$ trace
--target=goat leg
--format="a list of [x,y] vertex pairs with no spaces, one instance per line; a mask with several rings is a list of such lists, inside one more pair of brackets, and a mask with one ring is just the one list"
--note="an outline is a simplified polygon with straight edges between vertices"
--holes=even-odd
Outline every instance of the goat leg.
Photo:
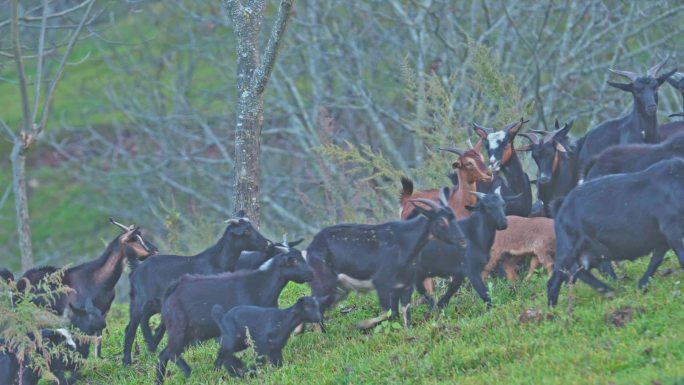
[[576,273],[576,277],[592,287],[596,290],[608,296],[610,296],[614,291],[612,288],[591,274],[591,272],[581,267]]
[[488,293],[488,290],[481,278],[479,272],[469,274],[468,278],[469,278],[472,285],[482,300],[486,303],[487,309],[491,309],[492,305],[490,297]]
[[600,263],[599,268],[600,273],[605,276],[608,277],[613,280],[617,280],[618,278],[612,266],[612,262],[609,260],[607,260]]
[[159,361],[157,367],[157,373],[156,384],[159,385],[163,384],[166,373],[166,369],[170,356],[166,347],[159,353]]
[[665,246],[656,249],[653,253],[647,269],[643,276],[639,281],[638,286],[639,289],[644,289],[655,272],[662,263],[664,259],[664,256],[667,251],[669,247]]
[[462,284],[464,279],[464,275],[457,275],[452,277],[452,279],[449,285],[446,293],[442,296],[438,302],[437,306],[441,309],[445,308],[448,304],[451,298],[460,288]]
[[423,278],[416,277],[414,285],[416,290],[421,297],[428,305],[430,309],[430,310],[434,310],[435,306],[435,302],[431,295],[428,294],[424,284],[426,280],[422,279]]

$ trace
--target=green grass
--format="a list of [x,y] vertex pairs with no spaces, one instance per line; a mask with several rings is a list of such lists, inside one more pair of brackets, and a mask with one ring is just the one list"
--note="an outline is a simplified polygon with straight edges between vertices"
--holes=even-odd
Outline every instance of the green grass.
[[[63,173],[47,167],[41,167],[29,170],[28,177],[38,183],[36,187],[29,187],[29,195],[33,248],[37,264],[54,263],[62,265],[84,259],[92,259],[99,255],[106,245],[118,232],[107,221],[108,213],[103,213],[98,209],[93,207],[90,199],[96,192],[82,184],[65,178]],[[12,194],[0,209],[0,253],[3,257],[0,264],[16,272],[20,271],[20,261],[16,231],[14,199]],[[0,173],[0,186],[8,186],[11,182],[9,171]]]
[[[285,365],[281,368],[264,367],[255,378],[234,381],[224,372],[211,371],[218,346],[213,340],[190,349],[183,355],[194,370],[188,384],[413,384],[417,383],[488,384],[684,384],[684,328],[684,312],[681,280],[684,276],[672,254],[659,271],[675,271],[667,276],[656,275],[647,293],[636,291],[636,280],[646,267],[647,259],[617,267],[618,273],[626,273],[629,277],[615,283],[618,295],[613,299],[605,299],[584,284],[578,284],[569,292],[567,287],[562,288],[559,306],[551,312],[545,305],[546,274],[539,274],[529,282],[510,283],[499,281],[492,282],[493,311],[485,311],[483,304],[469,287],[453,298],[447,310],[433,318],[427,318],[425,305],[413,306],[414,328],[364,333],[353,328],[356,322],[377,315],[378,305],[375,295],[351,296],[328,314],[327,334],[309,333],[292,337],[284,352]],[[90,384],[153,384],[156,356],[148,354],[139,332],[136,343],[141,348],[132,367],[121,366],[121,345],[127,317],[127,305],[116,305],[110,314],[108,331],[104,336],[104,359],[90,358],[83,374]],[[299,296],[309,293],[308,286],[290,284],[281,297],[281,306],[291,305]],[[622,327],[614,326],[611,320],[614,312],[622,308],[634,309],[633,318]],[[544,315],[540,322],[521,322],[518,317],[527,309],[541,310]],[[167,384],[185,384],[184,375],[171,363]],[[355,307],[344,315],[339,309]]]

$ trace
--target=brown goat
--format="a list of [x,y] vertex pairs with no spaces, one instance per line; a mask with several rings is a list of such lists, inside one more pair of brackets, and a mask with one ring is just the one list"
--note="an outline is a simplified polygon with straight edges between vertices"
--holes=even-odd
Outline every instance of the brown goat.
[[[455,153],[459,155],[459,159],[452,163],[452,168],[457,172],[459,184],[457,188],[451,190],[448,200],[448,205],[454,212],[457,218],[461,219],[470,215],[470,211],[464,207],[468,205],[471,206],[477,204],[477,196],[472,193],[477,191],[477,182],[482,181],[490,182],[493,178],[492,171],[485,165],[481,153],[481,142],[473,148],[465,151],[453,148],[443,150]],[[414,204],[410,201],[417,198],[423,198],[433,200],[439,200],[440,189],[433,189],[421,190],[414,193],[413,188],[413,182],[405,178],[401,178],[402,188],[400,199],[401,204],[400,213],[400,219],[406,219],[410,217],[414,209]],[[427,292],[433,295],[434,291],[434,286],[432,278],[425,278],[424,285]]]
[[555,241],[554,222],[551,218],[539,217],[530,218],[515,216],[507,216],[508,226],[506,230],[496,232],[495,240],[490,251],[490,258],[482,273],[482,279],[486,280],[491,271],[495,269],[499,261],[503,258],[503,267],[509,282],[517,279],[516,268],[525,257],[531,256],[529,271],[524,279],[529,279],[538,266],[543,266],[550,275],[553,269],[555,249]]
[[[459,219],[469,216],[470,212],[464,207],[468,205],[474,205],[478,202],[475,195],[468,193],[477,191],[476,183],[479,181],[492,181],[492,173],[484,163],[478,147],[464,151],[456,149],[448,149],[444,150],[459,154],[459,159],[453,162],[452,166],[458,175],[459,184],[457,188],[452,190],[448,198],[448,205],[454,212]],[[406,178],[402,178],[402,189],[400,197],[401,208],[400,211],[400,218],[405,219],[409,218],[414,210],[414,205],[409,201],[419,198],[434,200],[439,200],[440,189],[429,189],[413,192],[413,182]]]

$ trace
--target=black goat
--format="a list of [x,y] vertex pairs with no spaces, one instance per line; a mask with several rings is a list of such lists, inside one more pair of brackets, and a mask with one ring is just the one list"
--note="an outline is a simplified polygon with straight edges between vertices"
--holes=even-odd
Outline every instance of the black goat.
[[489,128],[474,124],[474,130],[485,145],[489,158],[490,167],[503,173],[503,179],[497,172],[493,182],[479,182],[477,191],[485,193],[491,193],[498,187],[502,188],[501,193],[506,203],[506,214],[528,217],[532,208],[532,195],[529,177],[524,171],[520,160],[517,155],[513,145],[515,138],[523,124],[527,122],[522,119],[520,121],[506,126],[499,131]]
[[424,247],[419,259],[414,278],[416,290],[426,299],[430,306],[434,308],[434,301],[427,293],[423,282],[426,277],[440,277],[452,279],[447,291],[438,302],[439,308],[444,308],[448,303],[450,299],[458,290],[466,277],[468,278],[478,294],[487,305],[491,308],[491,301],[486,287],[481,278],[481,274],[490,257],[490,250],[495,238],[496,231],[507,229],[507,220],[505,212],[505,203],[500,194],[500,187],[493,194],[475,193],[479,199],[476,205],[467,207],[473,213],[466,218],[458,221],[458,225],[462,230],[467,239],[467,249],[463,249],[438,240],[431,241]]
[[[601,292],[613,292],[611,288],[591,274],[589,270],[602,260],[632,260],[653,252],[647,271],[639,281],[639,287],[643,289],[662,261],[667,251],[673,248],[684,268],[684,202],[681,198],[684,194],[684,159],[674,158],[656,164],[643,171],[634,173],[610,175],[585,183],[570,192],[561,206],[555,221],[556,245],[556,258],[553,273],[548,283],[548,302],[550,306],[556,306],[561,283],[570,277],[580,279]],[[652,202],[657,202],[661,209],[654,209]]]
[[214,305],[211,311],[212,317],[221,330],[221,344],[215,364],[215,370],[222,364],[231,376],[244,376],[244,364],[233,354],[248,348],[248,335],[254,343],[255,351],[260,358],[267,357],[270,363],[275,366],[281,366],[283,361],[282,351],[295,327],[303,322],[316,323],[321,323],[321,314],[318,301],[312,297],[302,297],[292,306],[286,309],[282,309],[243,305],[234,307],[226,312],[221,305]]
[[270,242],[255,229],[247,218],[228,219],[228,224],[223,235],[216,244],[196,255],[191,257],[171,255],[159,255],[150,258],[135,269],[130,272],[130,291],[129,322],[126,328],[123,349],[123,362],[126,366],[131,363],[131,350],[139,324],[150,352],[154,352],[165,331],[165,326],[161,323],[153,336],[148,320],[151,316],[160,312],[163,295],[168,286],[184,274],[201,274],[205,275],[216,274],[229,271],[234,271],[241,252],[246,251],[266,251]]
[[633,72],[609,70],[614,73],[628,78],[631,82],[626,84],[622,83],[608,82],[610,86],[632,93],[633,99],[633,108],[630,114],[621,118],[604,122],[587,132],[578,142],[578,168],[579,172],[578,179],[581,183],[584,179],[583,172],[592,158],[610,146],[621,144],[639,143],[643,142],[650,143],[656,143],[660,141],[657,119],[658,89],[677,69],[672,70],[660,76],[656,75],[665,62],[665,60],[649,69],[645,76],[639,76]]
[[450,190],[446,187],[440,191],[439,204],[427,199],[415,199],[411,201],[426,204],[429,209],[415,204],[416,217],[406,220],[389,222],[378,225],[347,224],[331,226],[320,231],[314,238],[307,250],[307,262],[314,272],[314,278],[311,283],[312,295],[318,298],[329,297],[325,300],[321,300],[321,311],[323,312],[346,295],[349,290],[366,291],[376,290],[383,313],[380,317],[362,322],[359,327],[368,328],[387,319],[389,309],[393,318],[398,317],[399,300],[401,299],[405,326],[410,325],[410,313],[409,308],[414,272],[418,255],[431,237],[465,248],[465,238],[447,201]]
[[[71,324],[85,334],[91,336],[99,334],[106,326],[105,318],[99,309],[94,306],[91,298],[86,298],[84,303],[76,305],[69,303],[65,313]],[[89,345],[74,339],[67,329],[42,329],[41,336],[45,345],[52,346],[63,344],[74,350],[84,358],[88,358],[89,350]],[[49,369],[55,376],[61,384],[69,384],[78,379],[78,367],[74,361],[67,357],[59,355],[51,358]],[[17,384],[20,371],[20,366],[14,354],[10,352],[0,353],[0,384]],[[30,362],[24,362],[21,376],[23,385],[36,385],[40,378],[39,374],[29,367]],[[71,372],[71,376],[68,381],[66,376],[67,372]]]
[[637,144],[613,146],[605,150],[586,166],[589,168],[585,171],[585,180],[591,180],[605,175],[621,173],[628,173],[641,171],[660,161],[676,157],[680,157],[684,158],[684,132],[683,132],[658,144]]
[[13,273],[8,269],[4,268],[0,268],[0,279],[1,279],[7,282],[14,281],[15,279]]
[[533,158],[538,168],[537,182],[538,198],[543,204],[543,216],[552,217],[550,206],[551,202],[564,196],[577,185],[576,153],[575,148],[570,142],[567,136],[573,122],[565,123],[561,128],[556,120],[554,131],[546,133],[541,139],[536,133],[525,133],[519,134],[530,140],[530,144],[518,147],[518,151],[530,151]]
[[168,288],[163,301],[162,310],[162,321],[168,330],[168,343],[159,356],[159,363],[157,369],[157,383],[163,383],[168,361],[173,360],[183,371],[186,377],[190,376],[191,369],[180,355],[191,342],[202,341],[220,336],[220,330],[211,317],[211,309],[216,303],[227,310],[239,305],[250,305],[266,307],[277,307],[279,295],[287,283],[291,281],[302,283],[310,281],[313,277],[313,272],[307,265],[299,250],[291,248],[289,252],[280,254],[272,258],[257,270],[242,270],[232,273],[226,273],[215,275],[184,275]]
[[300,244],[304,240],[302,238],[292,242],[288,242],[285,240],[281,243],[274,243],[269,245],[267,251],[243,251],[240,256],[236,265],[235,270],[252,270],[257,269],[274,256]]

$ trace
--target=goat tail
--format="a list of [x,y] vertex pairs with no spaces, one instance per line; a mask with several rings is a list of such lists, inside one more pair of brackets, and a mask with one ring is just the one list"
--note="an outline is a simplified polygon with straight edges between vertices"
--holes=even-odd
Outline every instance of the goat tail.
[[220,327],[221,323],[221,319],[224,313],[224,310],[222,306],[218,304],[216,304],[212,307],[211,312],[211,316],[217,325]]
[[402,189],[400,195],[400,202],[403,203],[413,195],[414,186],[413,181],[406,177],[402,176],[400,180],[402,185]]

